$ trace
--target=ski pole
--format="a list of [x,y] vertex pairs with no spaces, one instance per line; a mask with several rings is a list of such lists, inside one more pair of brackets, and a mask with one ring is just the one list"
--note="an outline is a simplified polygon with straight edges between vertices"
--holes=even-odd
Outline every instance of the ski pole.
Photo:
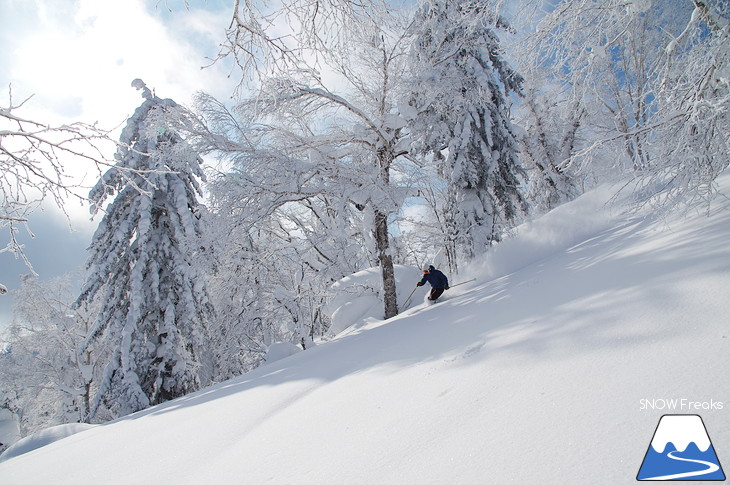
[[418,287],[419,286],[416,286],[406,300],[403,305],[402,308],[405,308],[410,300],[412,296]]
[[449,286],[449,288],[451,288],[468,283],[475,281],[476,281],[476,278],[473,278],[473,279],[462,282],[452,285]]

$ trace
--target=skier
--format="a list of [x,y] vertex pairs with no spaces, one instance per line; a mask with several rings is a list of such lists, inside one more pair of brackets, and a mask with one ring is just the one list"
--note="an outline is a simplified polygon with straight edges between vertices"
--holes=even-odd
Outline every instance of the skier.
[[427,299],[430,301],[434,301],[439,298],[444,291],[449,289],[448,278],[440,271],[436,269],[431,265],[424,267],[423,271],[424,275],[422,279],[418,282],[416,286],[419,287],[423,285],[427,282],[429,282],[432,288],[430,293]]

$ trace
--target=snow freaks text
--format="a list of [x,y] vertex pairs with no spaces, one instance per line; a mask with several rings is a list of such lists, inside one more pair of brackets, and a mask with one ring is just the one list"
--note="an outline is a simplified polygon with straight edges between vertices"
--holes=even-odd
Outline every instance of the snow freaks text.
[[652,410],[685,412],[702,411],[716,411],[723,410],[724,405],[724,401],[717,401],[712,399],[708,401],[699,401],[683,398],[676,398],[668,399],[664,398],[654,399],[642,398],[640,401],[640,410]]

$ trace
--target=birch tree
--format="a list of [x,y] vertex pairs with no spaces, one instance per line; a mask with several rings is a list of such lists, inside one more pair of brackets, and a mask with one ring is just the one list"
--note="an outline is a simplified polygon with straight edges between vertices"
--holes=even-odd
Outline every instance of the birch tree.
[[725,2],[708,2],[692,0],[694,8],[689,16],[685,16],[686,23],[683,30],[666,45],[657,90],[656,142],[658,163],[653,168],[643,186],[659,187],[658,201],[668,207],[700,201],[708,206],[716,193],[715,180],[730,164],[730,45],[730,6]]
[[729,129],[726,115],[728,102],[726,77],[730,47],[727,21],[730,11],[726,2],[705,2],[698,0],[675,0],[660,2],[648,0],[618,1],[571,0],[558,3],[550,12],[539,12],[538,2],[524,2],[522,12],[536,12],[540,16],[535,32],[527,38],[520,58],[533,60],[532,68],[550,70],[554,80],[581,96],[581,101],[589,110],[584,125],[592,138],[583,149],[577,150],[564,167],[580,168],[599,149],[612,148],[622,172],[630,171],[639,182],[638,193],[667,207],[698,199],[709,200],[714,192],[713,181],[727,165],[726,149]]
[[[234,20],[235,34],[231,39],[230,50],[239,56],[250,55],[252,42],[269,50],[268,69],[254,103],[247,104],[246,112],[260,114],[261,123],[275,139],[280,167],[289,167],[288,175],[297,174],[296,181],[302,181],[305,173],[314,174],[307,181],[317,182],[316,188],[311,184],[297,188],[311,192],[296,195],[300,200],[315,193],[348,194],[352,205],[362,212],[374,245],[377,261],[382,270],[384,314],[387,319],[397,313],[393,258],[390,246],[389,219],[398,209],[403,200],[393,176],[406,154],[404,124],[397,111],[407,47],[403,20],[384,8],[366,7],[353,2],[309,2],[291,1],[275,13],[242,19],[243,6],[238,4]],[[284,16],[302,28],[297,32],[275,40],[273,34],[261,26],[279,23]],[[275,153],[270,145],[245,154],[249,163],[256,159],[271,157]],[[258,63],[258,74],[266,70]]]
[[523,130],[519,140],[521,150],[520,159],[528,174],[528,188],[526,192],[533,213],[546,213],[561,204],[569,201],[581,194],[584,186],[581,182],[585,177],[575,170],[565,167],[577,151],[583,148],[582,130],[587,112],[582,100],[571,96],[557,87],[552,87],[549,81],[542,78],[542,82],[533,80],[527,81],[524,101],[518,108],[518,122]]

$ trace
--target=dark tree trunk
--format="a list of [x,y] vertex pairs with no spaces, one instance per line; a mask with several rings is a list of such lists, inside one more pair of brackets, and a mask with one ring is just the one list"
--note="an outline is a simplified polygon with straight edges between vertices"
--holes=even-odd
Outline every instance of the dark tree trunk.
[[396,287],[393,262],[392,256],[389,250],[389,244],[388,225],[387,221],[388,215],[376,209],[375,214],[375,232],[376,242],[383,283],[384,295],[384,301],[385,319],[390,318],[398,314],[397,304]]

